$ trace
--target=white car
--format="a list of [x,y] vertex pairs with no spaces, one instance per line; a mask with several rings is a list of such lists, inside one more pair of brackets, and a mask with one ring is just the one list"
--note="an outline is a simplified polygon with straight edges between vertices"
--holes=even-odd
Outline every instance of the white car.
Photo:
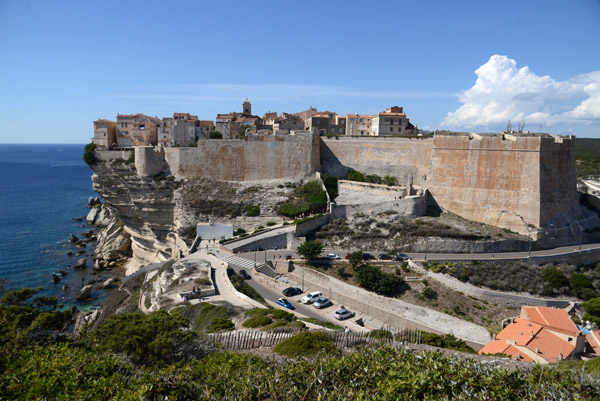
[[316,291],[308,294],[304,297],[302,298],[302,302],[305,304],[311,304],[317,300],[318,298],[322,296],[322,293],[318,291]]
[[331,253],[327,255],[327,257],[328,259],[337,260],[341,259],[338,255]]

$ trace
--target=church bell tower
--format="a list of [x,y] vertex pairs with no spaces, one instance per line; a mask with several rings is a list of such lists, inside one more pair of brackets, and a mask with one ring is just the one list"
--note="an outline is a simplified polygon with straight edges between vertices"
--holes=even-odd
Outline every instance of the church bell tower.
[[251,104],[248,99],[247,97],[245,101],[243,104],[243,114],[247,115],[251,115]]

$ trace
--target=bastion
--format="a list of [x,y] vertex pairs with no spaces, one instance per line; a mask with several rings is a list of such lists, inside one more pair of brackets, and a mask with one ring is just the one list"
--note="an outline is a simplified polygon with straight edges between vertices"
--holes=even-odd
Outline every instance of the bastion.
[[198,140],[198,147],[168,148],[136,147],[135,164],[139,176],[154,176],[158,174],[169,174],[179,177],[200,177],[225,181],[254,181],[280,179],[297,179],[313,176],[317,172],[341,176],[350,170],[357,170],[366,174],[389,175],[396,177],[401,185],[422,187],[440,207],[472,220],[491,224],[525,234],[538,236],[541,228],[565,229],[563,234],[572,236],[585,228],[597,223],[579,204],[576,183],[574,153],[574,137],[543,134],[498,134],[438,133],[433,136],[408,138],[348,137],[330,138],[320,137],[314,132],[293,132],[289,135],[257,134],[249,135],[243,140]]

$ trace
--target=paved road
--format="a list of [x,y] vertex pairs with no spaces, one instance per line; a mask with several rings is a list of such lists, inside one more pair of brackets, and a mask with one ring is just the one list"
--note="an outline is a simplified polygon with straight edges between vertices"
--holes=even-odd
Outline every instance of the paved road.
[[[475,253],[462,254],[452,253],[423,253],[407,252],[406,254],[416,261],[433,260],[502,260],[525,259],[529,257],[552,256],[575,254],[580,251],[591,250],[600,250],[600,244],[593,244],[573,245],[550,249],[526,252]],[[293,259],[301,258],[294,250],[284,249],[280,250],[267,250],[252,252],[244,252],[235,255],[260,263],[264,262],[265,260],[284,259],[286,255],[292,255]],[[338,255],[344,259],[349,250],[347,249],[339,249],[325,248],[321,255],[324,256],[330,253]],[[386,251],[367,251],[375,257]],[[354,251],[350,248],[350,252]]]
[[[246,280],[246,283],[255,289],[261,296],[267,300],[274,302],[279,298],[286,298],[291,304],[295,306],[295,311],[308,317],[316,318],[322,320],[323,316],[311,305],[306,305],[301,302],[297,302],[305,295],[305,293],[291,297],[286,297],[281,293],[270,288],[251,278],[250,280]],[[333,314],[337,309],[336,304],[320,310]],[[243,268],[230,262],[230,266],[238,273]],[[250,275],[251,277],[256,274],[260,274],[253,271],[251,267],[245,269]],[[253,267],[253,259],[246,259],[251,261]]]

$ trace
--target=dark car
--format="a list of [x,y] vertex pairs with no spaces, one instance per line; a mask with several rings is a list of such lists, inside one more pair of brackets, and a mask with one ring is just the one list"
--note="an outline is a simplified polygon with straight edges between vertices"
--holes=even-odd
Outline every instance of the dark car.
[[411,258],[407,255],[403,253],[397,253],[394,258],[395,261],[405,261]]
[[286,260],[290,260],[292,259],[292,255],[290,254],[286,254],[285,257]]
[[300,294],[303,292],[300,288],[294,287],[290,287],[286,288],[282,291],[283,295],[290,297],[293,296]]
[[378,259],[381,260],[391,260],[393,259],[392,256],[386,253],[382,253],[378,255]]
[[240,270],[240,272],[239,273],[242,278],[246,280],[250,279],[252,277],[244,270]]
[[376,260],[375,256],[374,256],[371,254],[367,253],[363,253],[363,260]]

